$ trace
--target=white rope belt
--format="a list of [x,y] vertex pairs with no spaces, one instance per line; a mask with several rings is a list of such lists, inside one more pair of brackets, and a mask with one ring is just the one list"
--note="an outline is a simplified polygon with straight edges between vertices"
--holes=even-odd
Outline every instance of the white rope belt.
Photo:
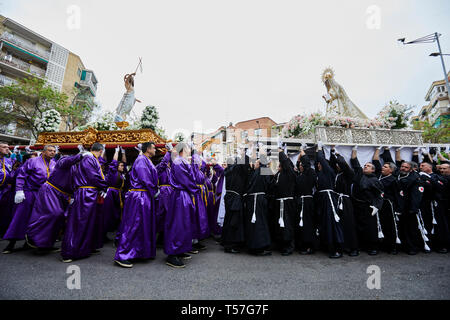
[[343,197],[351,198],[349,197],[351,196],[342,193],[338,193],[339,196],[338,201],[338,208],[341,210],[343,210]]
[[295,198],[291,197],[287,197],[285,198],[280,198],[275,200],[281,201],[280,202],[280,216],[279,221],[278,221],[281,228],[283,228],[285,227],[284,222],[284,201],[287,200],[292,200]]
[[429,240],[426,235],[427,235],[427,231],[424,225],[420,209],[416,215],[418,223],[418,228],[421,234],[422,238],[424,242],[424,249],[428,251],[430,250],[426,242],[429,241]]
[[256,193],[244,194],[247,196],[254,196],[254,208],[251,223],[256,223],[256,206],[257,196],[260,195],[265,195],[265,192],[260,192]]
[[396,244],[401,244],[401,242],[398,235],[398,229],[397,224],[398,218],[394,211],[393,205],[391,201],[392,200],[386,199],[389,203],[390,205],[393,218],[395,230],[396,236]]
[[340,219],[336,212],[331,196],[331,192],[335,192],[334,191],[330,189],[325,189],[327,190],[322,190],[318,191],[322,193],[324,192],[327,192],[328,196],[329,199],[331,204],[334,216],[336,222],[339,222],[340,220]]
[[226,193],[230,192],[235,194],[241,196],[238,192],[231,190],[226,190]]
[[303,218],[304,202],[304,198],[313,198],[313,196],[311,195],[303,195],[305,196],[301,196],[302,205],[300,215],[300,221],[299,226],[302,227],[303,227]]
[[436,201],[432,201],[431,203],[432,219],[432,229],[431,234],[434,234],[434,225],[437,225],[437,220],[436,222],[435,216],[434,207],[437,207],[437,203]]

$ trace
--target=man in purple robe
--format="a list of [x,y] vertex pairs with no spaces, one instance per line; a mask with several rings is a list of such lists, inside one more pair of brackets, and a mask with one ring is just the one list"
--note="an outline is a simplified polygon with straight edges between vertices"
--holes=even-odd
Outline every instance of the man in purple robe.
[[192,158],[192,164],[191,164],[195,182],[200,192],[197,192],[195,196],[195,213],[193,221],[193,248],[190,252],[195,254],[202,250],[206,249],[206,247],[198,241],[207,238],[210,234],[207,209],[207,191],[205,183],[206,177],[204,173],[201,169],[203,165],[203,161],[198,154],[194,154]]
[[[124,201],[124,195],[126,188],[127,177],[126,166],[126,159],[125,150],[118,146],[115,150],[112,162],[110,163],[106,179],[108,186],[108,191],[104,203],[101,207],[101,215],[103,218],[103,235],[105,241],[109,241],[106,233],[116,231],[120,223],[122,216]],[[119,163],[118,158],[120,149],[123,157]]]
[[[11,181],[13,173],[13,168],[14,160],[6,157],[10,152],[9,147],[7,142],[0,142],[0,204],[7,204],[7,199],[11,191]],[[3,205],[4,206],[0,206],[0,237],[2,237],[5,230],[2,228],[8,219],[9,215],[9,208]]]
[[81,153],[73,156],[64,156],[58,160],[54,169],[46,183],[41,187],[37,196],[35,202],[31,215],[26,234],[26,238],[28,245],[34,248],[39,248],[40,251],[45,251],[53,249],[54,244],[64,224],[64,214],[68,207],[70,200],[73,199],[72,181],[71,168],[81,160],[83,155]]
[[168,256],[166,260],[166,264],[175,268],[183,268],[186,266],[182,260],[191,258],[186,252],[192,251],[193,229],[192,220],[195,213],[195,195],[200,192],[195,182],[193,170],[187,159],[190,153],[190,148],[184,143],[179,143],[176,147],[176,151],[179,155],[173,161],[169,177],[170,184],[172,185],[173,189],[168,202],[168,210],[165,217],[164,240],[164,251]]
[[122,221],[119,230],[120,235],[114,260],[119,266],[130,268],[133,266],[131,259],[150,259],[156,257],[156,215],[155,198],[158,194],[158,177],[157,170],[150,159],[156,155],[156,147],[154,142],[147,142],[142,144],[142,155],[139,155],[133,165],[130,175],[130,189],[125,198],[124,208]]
[[98,143],[93,143],[91,149],[76,166],[73,171],[74,202],[68,209],[66,228],[61,247],[62,262],[68,263],[74,260],[90,256],[93,253],[97,253],[96,242],[96,238],[98,230],[96,229],[97,211],[97,205],[98,197],[105,194],[107,186],[104,174],[98,159],[104,149],[102,145]]
[[[168,210],[168,203],[170,195],[173,189],[169,181],[170,169],[171,171],[172,157],[173,147],[171,143],[167,143],[166,148],[168,151],[156,167],[158,174],[158,185],[160,193],[156,201],[156,230],[158,237],[157,244],[163,244],[165,217]],[[174,151],[173,155],[175,155]]]
[[[42,185],[46,182],[54,168],[56,163],[53,159],[56,153],[56,148],[53,146],[47,145],[40,156],[27,160],[23,167],[19,172],[16,179],[16,191],[14,200],[15,204],[13,210],[13,218],[3,239],[9,240],[8,246],[4,249],[3,253],[13,253],[16,241],[25,239],[25,234],[37,194]],[[25,248],[28,247],[25,242]]]

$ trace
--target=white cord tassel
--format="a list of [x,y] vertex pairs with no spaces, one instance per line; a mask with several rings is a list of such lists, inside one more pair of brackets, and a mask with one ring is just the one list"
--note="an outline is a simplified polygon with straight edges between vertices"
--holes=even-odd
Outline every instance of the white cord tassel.
[[281,228],[284,228],[285,227],[284,222],[283,216],[284,214],[284,200],[281,200],[280,203],[280,216],[279,221],[278,221]]
[[393,217],[394,224],[396,236],[396,244],[401,244],[401,242],[398,236],[398,230],[397,223],[395,223],[399,220],[397,215],[394,210],[392,202],[389,200],[387,200],[389,203],[391,207],[391,210]]
[[302,227],[303,227],[303,213],[304,203],[304,199],[302,196],[301,200],[302,198],[302,206],[300,214],[300,221],[299,226]]
[[256,223],[256,208],[257,194],[255,194],[254,197],[254,209],[251,222],[252,224]]
[[421,220],[419,216],[420,215],[420,211],[419,209],[419,213],[416,214],[416,218],[417,217],[419,232],[420,230],[424,243],[424,249],[427,251],[431,250],[430,249],[427,244],[426,242],[430,240],[426,237],[424,230],[425,231],[421,223],[420,219]]
[[379,218],[379,215],[377,211],[376,215],[377,221],[378,233],[378,237],[379,239],[383,239],[384,237],[384,233],[383,235],[382,229]]
[[434,234],[434,225],[437,225],[437,220],[436,222],[435,216],[434,207],[437,207],[437,203],[436,201],[432,201],[431,203],[432,219],[432,229],[431,234]]
[[327,191],[328,196],[331,204],[334,216],[336,222],[339,222],[340,220],[340,219],[336,212],[331,196],[330,191]]

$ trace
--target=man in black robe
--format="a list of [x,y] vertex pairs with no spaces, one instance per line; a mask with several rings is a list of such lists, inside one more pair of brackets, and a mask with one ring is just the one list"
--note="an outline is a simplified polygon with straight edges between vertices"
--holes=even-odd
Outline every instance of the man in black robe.
[[304,146],[302,146],[297,164],[297,168],[299,173],[296,178],[296,186],[295,190],[297,206],[297,212],[295,220],[295,238],[296,246],[299,250],[300,254],[312,254],[317,247],[318,238],[316,233],[317,227],[317,220],[314,209],[313,190],[317,181],[317,176],[314,170],[311,166],[310,158],[304,152]]
[[222,232],[222,244],[224,247],[226,253],[239,253],[241,248],[245,241],[244,220],[244,201],[243,196],[246,190],[249,172],[250,171],[249,158],[244,153],[240,157],[236,158],[233,164],[228,166],[227,167],[224,172],[226,189],[226,193],[224,197],[225,209],[225,214]]
[[417,254],[421,247],[427,250],[426,237],[423,230],[424,229],[420,212],[420,205],[424,189],[421,185],[419,174],[413,170],[411,162],[401,161],[397,155],[396,158],[396,162],[400,164],[400,173],[398,177],[399,192],[398,203],[400,215],[400,221],[399,223],[401,239],[404,249],[409,255],[413,255]]
[[294,249],[294,227],[295,221],[294,219],[297,212],[296,204],[294,200],[295,192],[296,175],[293,164],[281,148],[279,148],[279,170],[275,175],[272,183],[271,190],[275,197],[274,210],[272,218],[272,222],[274,230],[274,238],[283,256],[287,256],[293,253]]
[[317,173],[317,191],[315,195],[315,200],[319,222],[319,231],[320,241],[327,246],[330,258],[338,258],[342,257],[342,248],[344,241],[343,229],[342,226],[341,219],[338,214],[338,196],[333,189],[336,175],[334,171],[330,166],[324,155],[322,142],[319,141],[318,145],[318,149],[316,157]]
[[338,195],[338,205],[339,215],[342,219],[342,223],[344,235],[344,250],[352,257],[359,255],[358,248],[358,241],[356,229],[356,225],[352,200],[350,197],[351,193],[351,188],[355,174],[352,168],[347,163],[343,157],[332,148],[330,155],[330,166],[337,171],[334,188],[335,191]]
[[393,161],[388,148],[385,148],[382,157],[384,163],[382,167],[380,160],[380,147],[375,150],[372,162],[375,166],[375,174],[383,185],[383,205],[379,213],[380,222],[384,237],[382,241],[382,248],[391,254],[396,255],[398,252],[398,247],[401,243],[398,226],[399,218],[399,210],[397,202],[397,199],[399,195],[399,189],[396,176],[397,168]]
[[246,243],[250,253],[260,256],[270,255],[272,253],[268,250],[271,245],[271,241],[268,217],[268,202],[266,195],[270,187],[272,177],[267,170],[271,170],[267,168],[267,158],[262,156],[261,160],[256,160],[253,166],[248,182],[245,198],[245,213],[244,217],[246,234]]
[[421,212],[428,238],[431,242],[432,248],[439,253],[447,253],[447,246],[450,241],[449,238],[449,233],[448,222],[441,207],[443,196],[443,192],[445,192],[445,181],[438,175],[434,173],[432,164],[428,162],[422,162],[420,165],[420,177],[421,183],[424,189],[423,195],[420,207]]
[[355,146],[352,152],[352,156],[350,161],[355,174],[352,194],[354,209],[356,213],[357,227],[361,247],[366,248],[369,255],[378,255],[379,243],[384,236],[381,229],[378,212],[382,208],[383,202],[382,194],[383,192],[383,185],[378,179],[375,174],[375,166],[369,162],[364,165],[364,168],[361,167],[357,157],[357,150]]

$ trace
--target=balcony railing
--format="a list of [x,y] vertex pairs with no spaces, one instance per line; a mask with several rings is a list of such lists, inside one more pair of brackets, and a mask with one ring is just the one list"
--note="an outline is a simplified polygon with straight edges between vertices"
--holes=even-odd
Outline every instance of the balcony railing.
[[26,72],[35,75],[39,77],[44,77],[46,72],[45,70],[31,64],[25,62],[17,58],[9,56],[8,59],[6,54],[2,52],[1,54],[0,52],[0,61],[7,64]]
[[0,75],[0,86],[7,86],[18,82],[15,80],[10,78],[3,75]]
[[0,39],[3,39],[7,41],[15,44],[22,48],[31,52],[47,60],[50,58],[50,53],[51,52],[40,49],[31,43],[28,43],[26,39],[22,39],[7,32],[4,32],[0,37]]

